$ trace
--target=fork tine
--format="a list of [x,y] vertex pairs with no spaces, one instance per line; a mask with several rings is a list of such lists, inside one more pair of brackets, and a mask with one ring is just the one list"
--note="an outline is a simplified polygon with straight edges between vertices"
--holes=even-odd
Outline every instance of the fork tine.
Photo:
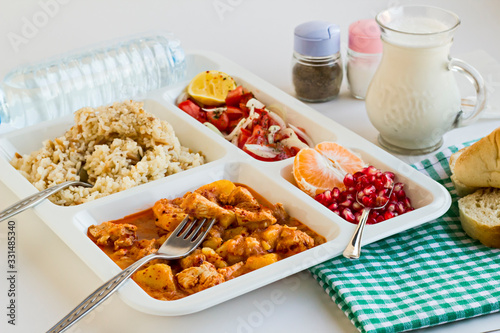
[[196,225],[197,221],[197,219],[194,219],[189,222],[191,223],[187,223],[185,229],[184,227],[184,231],[177,236],[180,238],[186,239],[187,237],[191,232],[192,228]]
[[[213,218],[208,222],[208,225],[206,229],[202,232],[194,239],[191,240],[192,243],[194,243],[194,247],[196,247],[202,242],[206,235],[209,231],[217,219]],[[193,233],[192,237],[194,237],[204,224],[206,224],[207,219],[204,219],[204,220],[198,227],[195,233]]]
[[[201,228],[202,228],[204,224],[207,220],[207,218],[204,218],[199,224],[196,228],[186,239],[190,241],[194,241],[193,240],[196,236]],[[197,223],[198,221],[198,219],[197,219],[193,222]]]
[[186,224],[190,221],[189,215],[188,214],[174,230],[172,233],[172,236],[177,237],[178,235],[182,230]]

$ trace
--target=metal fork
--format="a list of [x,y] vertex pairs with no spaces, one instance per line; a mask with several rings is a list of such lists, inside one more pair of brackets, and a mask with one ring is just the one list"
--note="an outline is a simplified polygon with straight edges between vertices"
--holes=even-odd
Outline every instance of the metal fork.
[[[198,219],[191,220],[188,215],[176,228],[173,232],[161,246],[157,252],[144,257],[128,267],[97,289],[67,315],[49,330],[47,333],[54,333],[63,332],[82,318],[105,300],[115,291],[127,281],[129,277],[141,267],[148,262],[155,259],[165,259],[169,260],[178,259],[188,255],[201,243],[212,226],[215,222],[215,218],[207,222],[206,218],[199,222]],[[205,226],[205,230],[200,230]],[[192,229],[196,226],[193,232]]]
[[88,183],[80,181],[75,180],[73,181],[67,181],[57,185],[53,186],[41,191],[34,194],[10,206],[4,210],[0,212],[0,222],[13,216],[25,210],[38,204],[55,193],[70,186],[77,186],[92,187],[92,185]]

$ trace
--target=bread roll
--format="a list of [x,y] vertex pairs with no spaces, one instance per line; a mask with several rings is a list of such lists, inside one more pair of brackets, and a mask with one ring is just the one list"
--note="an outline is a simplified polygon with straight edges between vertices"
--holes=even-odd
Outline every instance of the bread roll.
[[458,201],[460,220],[464,231],[471,237],[478,240],[483,244],[490,247],[500,248],[500,189],[495,188],[479,189],[472,194],[462,198]]
[[500,188],[500,128],[496,128],[492,133],[470,146],[458,156],[454,164],[454,174],[456,180],[469,187],[493,187]]
[[449,162],[450,169],[452,173],[451,177],[450,177],[458,195],[458,196],[463,197],[469,194],[471,194],[479,188],[473,187],[469,187],[464,184],[459,180],[458,180],[456,175],[454,172],[456,161],[458,158],[468,147],[466,147],[461,149],[457,152],[451,155]]

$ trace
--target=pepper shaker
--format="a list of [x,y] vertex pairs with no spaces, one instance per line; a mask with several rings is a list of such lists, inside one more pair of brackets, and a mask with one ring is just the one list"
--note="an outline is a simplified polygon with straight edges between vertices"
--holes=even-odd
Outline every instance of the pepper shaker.
[[346,74],[350,91],[353,97],[360,99],[364,99],[370,82],[381,60],[383,48],[380,36],[380,29],[374,19],[358,20],[349,26],[349,37],[348,42]]
[[292,63],[292,77],[296,95],[298,99],[308,102],[322,102],[330,100],[338,96],[343,76],[343,70],[340,52],[340,28],[338,25],[323,21],[311,21],[302,24],[296,27],[294,33],[294,49]]

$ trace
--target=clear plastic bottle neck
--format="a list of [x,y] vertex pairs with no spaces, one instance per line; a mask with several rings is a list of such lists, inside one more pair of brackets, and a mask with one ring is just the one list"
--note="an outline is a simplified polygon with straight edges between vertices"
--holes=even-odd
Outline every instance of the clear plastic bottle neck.
[[8,117],[8,106],[5,98],[5,94],[3,90],[1,88],[0,90],[0,124],[8,122],[9,118]]

